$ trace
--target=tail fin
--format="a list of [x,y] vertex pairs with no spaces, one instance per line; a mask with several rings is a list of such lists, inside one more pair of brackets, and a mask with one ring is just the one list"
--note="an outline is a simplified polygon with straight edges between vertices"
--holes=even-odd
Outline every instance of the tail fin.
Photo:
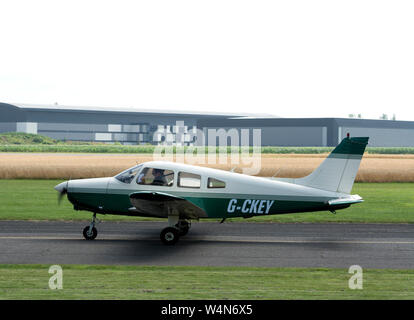
[[324,190],[343,193],[350,194],[363,154],[368,143],[368,137],[356,137],[350,138],[349,136],[343,139],[341,143],[337,146],[318,168],[309,175],[305,177],[297,179],[294,179],[293,183],[316,188]]

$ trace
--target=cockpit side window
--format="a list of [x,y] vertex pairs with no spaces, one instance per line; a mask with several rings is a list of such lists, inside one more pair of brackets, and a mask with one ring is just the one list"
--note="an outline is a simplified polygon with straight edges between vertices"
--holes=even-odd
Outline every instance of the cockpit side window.
[[131,182],[142,168],[142,165],[139,165],[124,171],[114,177],[121,182],[128,184],[132,183]]
[[224,188],[226,187],[226,183],[223,181],[213,178],[208,178],[207,187],[210,188]]
[[200,175],[184,172],[179,172],[178,176],[178,180],[177,184],[179,187],[192,188],[200,188],[201,184],[201,177]]
[[173,185],[174,177],[174,171],[160,168],[150,168],[146,167],[148,168],[144,168],[138,176],[137,180],[137,184],[144,185],[165,186],[169,187]]

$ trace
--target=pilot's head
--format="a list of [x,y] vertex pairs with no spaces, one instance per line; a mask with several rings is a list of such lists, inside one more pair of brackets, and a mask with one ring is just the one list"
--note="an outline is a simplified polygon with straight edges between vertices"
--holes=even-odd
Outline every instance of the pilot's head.
[[160,176],[162,176],[164,171],[165,170],[159,169],[153,169],[153,175],[157,177]]

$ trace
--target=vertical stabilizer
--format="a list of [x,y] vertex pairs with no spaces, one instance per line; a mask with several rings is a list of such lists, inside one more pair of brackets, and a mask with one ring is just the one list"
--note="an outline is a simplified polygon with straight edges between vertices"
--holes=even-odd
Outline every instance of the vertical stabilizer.
[[368,143],[368,137],[346,137],[342,141],[321,164],[318,168],[309,175],[305,177],[297,179],[293,179],[292,183],[316,188],[324,190],[343,193],[350,194],[363,154]]

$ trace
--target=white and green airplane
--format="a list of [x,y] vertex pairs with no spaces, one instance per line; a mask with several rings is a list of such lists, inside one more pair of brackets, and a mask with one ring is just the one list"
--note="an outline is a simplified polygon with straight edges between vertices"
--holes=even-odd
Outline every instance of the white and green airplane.
[[296,179],[255,177],[221,170],[170,162],[158,161],[146,162],[135,166],[113,177],[72,180],[61,183],[54,188],[60,193],[60,200],[66,193],[75,210],[87,210],[93,213],[92,221],[83,231],[84,238],[90,240],[97,238],[96,214],[109,214],[168,218],[168,226],[159,234],[163,244],[172,245],[189,231],[191,219],[210,218],[219,218],[223,221],[228,218],[261,216],[302,212],[327,211],[333,212],[363,201],[359,195],[350,195],[361,160],[368,141],[368,137],[351,137],[347,136],[332,152],[315,171],[305,177]]

